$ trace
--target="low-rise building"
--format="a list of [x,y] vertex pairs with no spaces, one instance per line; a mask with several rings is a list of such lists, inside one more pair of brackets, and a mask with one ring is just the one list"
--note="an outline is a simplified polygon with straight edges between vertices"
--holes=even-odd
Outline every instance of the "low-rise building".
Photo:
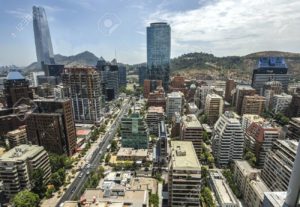
[[148,158],[148,150],[146,149],[141,149],[125,148],[121,147],[123,148],[120,148],[117,154],[117,161],[140,161],[147,160]]

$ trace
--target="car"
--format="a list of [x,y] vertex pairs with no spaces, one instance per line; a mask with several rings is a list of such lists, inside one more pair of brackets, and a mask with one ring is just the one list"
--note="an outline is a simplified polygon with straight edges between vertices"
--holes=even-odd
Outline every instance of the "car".
[[72,188],[71,193],[74,193],[76,189],[76,186]]
[[83,175],[83,173],[81,172],[78,177],[81,178]]
[[90,171],[87,171],[86,174],[89,175],[90,173]]

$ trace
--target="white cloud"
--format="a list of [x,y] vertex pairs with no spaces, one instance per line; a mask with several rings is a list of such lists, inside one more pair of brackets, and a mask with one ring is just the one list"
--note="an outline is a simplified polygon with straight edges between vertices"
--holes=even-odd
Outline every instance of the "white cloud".
[[202,51],[209,52],[222,56],[229,55],[244,55],[253,52],[263,50],[274,50],[299,51],[300,45],[300,32],[299,28],[300,22],[300,1],[296,0],[221,0],[189,11],[179,12],[175,12],[159,9],[148,18],[145,23],[147,26],[150,22],[157,21],[166,21],[171,24],[172,32],[172,56],[176,56],[186,52]]

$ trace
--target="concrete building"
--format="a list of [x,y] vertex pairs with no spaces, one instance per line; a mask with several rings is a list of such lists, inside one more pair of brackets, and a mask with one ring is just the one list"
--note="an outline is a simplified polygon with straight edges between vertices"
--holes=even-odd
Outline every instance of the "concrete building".
[[256,94],[256,90],[250,86],[246,85],[237,85],[235,91],[233,102],[233,106],[234,105],[236,110],[238,114],[241,114],[242,110],[243,100],[245,96],[252,96]]
[[233,112],[227,111],[223,115],[222,114],[216,123],[215,122],[214,128],[214,132],[212,138],[212,150],[216,163],[220,167],[224,167],[228,165],[230,161],[237,160],[241,159],[243,155],[244,145],[244,136],[243,132],[242,127],[239,120],[239,116]]
[[122,118],[121,123],[121,127],[122,147],[128,148],[141,149],[146,149],[148,148],[149,138],[149,133],[146,122],[145,122],[144,118],[137,113],[134,113],[129,116],[125,117]]
[[168,163],[167,161],[168,161],[169,150],[168,143],[167,133],[167,129],[166,125],[164,121],[161,121],[159,125],[159,140],[157,146],[158,149],[157,149],[159,153],[158,154],[157,161],[164,165]]
[[287,195],[287,192],[265,192],[264,194],[263,207],[283,207],[284,205],[285,200]]
[[152,92],[156,91],[158,87],[162,87],[162,80],[150,80],[146,79],[146,81],[145,79],[143,84],[144,88],[144,98],[148,98],[149,94]]
[[202,150],[203,132],[203,128],[201,123],[199,121],[195,115],[191,114],[189,115],[183,116],[181,120],[180,135],[180,139],[183,141],[191,141],[193,144],[195,150],[198,157],[199,159]]
[[244,132],[245,132],[248,127],[253,123],[257,123],[264,122],[265,120],[265,119],[258,115],[254,114],[243,114],[242,119],[242,128]]
[[17,193],[25,189],[32,189],[31,180],[31,175],[33,171],[39,168],[43,170],[44,174],[43,179],[44,179],[44,183],[48,183],[51,173],[51,171],[48,154],[43,147],[38,146],[34,145],[21,145],[10,150],[0,157],[0,178],[3,182],[4,187],[4,191],[7,198],[11,198]]
[[287,191],[288,185],[291,175],[297,151],[298,142],[294,140],[277,140],[274,144],[272,148],[267,154],[263,168],[261,177],[270,189],[272,191]]
[[181,92],[173,92],[168,94],[167,93],[166,108],[166,115],[169,120],[174,116],[175,112],[177,112],[181,114],[182,110],[183,102],[183,96]]
[[27,139],[26,126],[24,125],[22,126],[19,127],[19,128],[9,132],[6,135],[7,140],[8,138],[9,143],[9,147],[12,148],[13,148],[22,144],[27,144]]
[[149,132],[151,135],[155,135],[158,136],[159,132],[159,125],[162,120],[164,120],[164,109],[161,107],[157,107],[151,106],[150,108],[149,106],[146,117],[146,122],[148,126]]
[[165,93],[162,87],[159,87],[158,89],[153,92],[150,92],[150,93],[148,97],[147,104],[150,108],[150,106],[163,107],[165,110],[166,106],[166,102]]
[[222,97],[216,94],[208,94],[206,98],[204,112],[205,110],[205,114],[207,117],[208,123],[211,125],[213,125],[223,113],[224,106],[224,102]]
[[38,76],[44,76],[45,74],[45,72],[43,71],[34,71],[36,72],[31,72],[30,75],[31,84],[33,87],[37,87],[38,85]]
[[198,114],[199,110],[196,104],[192,102],[193,103],[188,103],[187,107],[188,109],[187,113],[192,114]]
[[127,83],[127,73],[126,66],[122,65],[118,65],[119,71],[119,87],[125,87],[126,89]]
[[291,139],[299,141],[300,139],[300,117],[294,117],[296,118],[291,118],[291,119],[289,123],[288,128],[287,135],[286,135],[288,139]]
[[143,161],[147,159],[148,154],[148,150],[146,149],[141,149],[125,148],[121,147],[123,148],[120,148],[117,154],[117,161]]
[[69,97],[72,101],[72,106],[74,114],[74,118],[76,122],[83,123],[99,123],[101,119],[101,112],[100,114],[102,95],[101,91],[100,78],[99,74],[95,68],[65,68],[64,72],[62,75],[62,80],[64,88],[66,88],[66,97]]
[[288,110],[288,115],[290,118],[293,117],[300,117],[300,94],[293,94],[292,100],[290,106]]
[[192,142],[184,141],[171,141],[171,152],[169,170],[169,190],[168,188],[169,196],[169,202],[168,206],[176,207],[180,207],[184,205],[189,206],[199,206],[200,204],[199,200],[201,177],[201,166],[199,162],[194,148]]
[[276,114],[279,113],[286,114],[287,110],[289,107],[292,100],[292,96],[284,93],[280,94],[278,94],[273,96],[272,101],[270,107],[272,112]]
[[203,110],[205,106],[206,98],[207,95],[213,92],[213,90],[214,86],[210,86],[204,85],[200,87],[197,87],[195,93],[194,97],[195,103],[196,104],[198,108]]
[[221,172],[217,171],[210,171],[209,173],[210,181],[210,185],[214,193],[217,203],[217,205],[215,206],[222,207],[239,207],[239,203],[236,197],[228,185],[225,178],[223,176]]
[[255,154],[257,162],[256,163],[259,168],[262,168],[264,164],[267,153],[272,147],[275,142],[280,136],[280,131],[278,127],[269,122],[264,122],[262,123],[252,123],[247,129],[245,135],[245,148],[249,149],[250,150]]
[[233,96],[232,92],[236,86],[236,84],[234,80],[233,79],[229,79],[226,81],[225,96],[225,101],[229,102],[227,103],[232,103],[232,94]]
[[74,120],[73,116],[72,103],[70,99],[39,99],[35,100],[36,108],[32,114],[30,114],[26,120],[28,141],[29,141],[33,144],[39,145],[44,147],[47,151],[59,154],[65,154],[70,156],[74,154],[76,150],[76,132]]
[[265,97],[256,95],[252,96],[244,96],[242,104],[241,113],[241,115],[246,114],[253,114],[260,115],[264,112],[265,108],[265,104],[266,100]]
[[269,81],[264,84],[263,91],[263,95],[266,99],[265,109],[269,110],[274,95],[281,94],[282,92],[282,83],[278,81]]

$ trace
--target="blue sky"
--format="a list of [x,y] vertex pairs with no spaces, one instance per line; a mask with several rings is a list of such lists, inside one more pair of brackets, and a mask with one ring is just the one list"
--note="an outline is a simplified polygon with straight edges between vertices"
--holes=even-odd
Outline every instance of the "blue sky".
[[115,49],[118,62],[131,63],[146,62],[146,27],[152,21],[166,21],[171,25],[172,33],[172,58],[185,53],[199,51],[212,53],[218,56],[237,55],[245,55],[252,52],[267,50],[278,50],[294,52],[299,52],[300,44],[300,1],[296,0],[171,0],[45,0],[39,1],[35,0],[0,0],[0,21],[1,25],[0,36],[0,65],[6,65],[15,64],[21,66],[26,66],[36,60],[34,37],[31,18],[32,6],[36,5],[45,7],[48,19],[54,52],[55,54],[72,55],[88,50],[92,52],[98,57],[102,56],[109,61],[115,57]]

